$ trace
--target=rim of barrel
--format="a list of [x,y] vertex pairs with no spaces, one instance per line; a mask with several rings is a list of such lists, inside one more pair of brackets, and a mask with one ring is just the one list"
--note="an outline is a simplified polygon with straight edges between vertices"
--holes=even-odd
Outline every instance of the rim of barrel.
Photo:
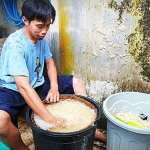
[[104,100],[103,105],[103,111],[105,115],[108,120],[116,125],[121,128],[135,133],[139,133],[145,135],[149,135],[150,133],[150,129],[146,128],[137,128],[124,123],[118,120],[112,116],[112,115],[107,108],[107,102],[112,98],[118,95],[127,94],[132,94],[130,95],[138,94],[139,96],[143,95],[148,96],[150,97],[150,95],[145,93],[137,92],[119,92],[121,93],[116,93],[111,95]]
[[[90,126],[84,129],[78,131],[72,132],[53,132],[41,129],[42,128],[37,127],[37,125],[33,123],[32,119],[31,121],[32,109],[30,108],[28,108],[26,112],[26,118],[28,123],[32,128],[33,129],[37,131],[38,132],[46,134],[44,135],[60,136],[67,136],[78,135],[82,133],[89,132],[91,130],[96,129],[98,121],[100,120],[101,114],[101,109],[97,103],[93,100],[91,98],[79,95],[67,94],[63,94],[60,96],[74,96],[72,97],[76,96],[83,99],[87,100],[88,102],[92,104],[97,111],[97,116],[93,124],[93,125]],[[45,99],[44,97],[43,100]]]

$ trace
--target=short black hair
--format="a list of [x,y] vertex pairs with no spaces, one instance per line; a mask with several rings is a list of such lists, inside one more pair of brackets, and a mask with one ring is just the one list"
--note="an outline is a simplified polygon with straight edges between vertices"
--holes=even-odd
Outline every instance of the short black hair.
[[22,16],[25,16],[28,20],[30,22],[36,19],[36,20],[41,21],[44,23],[46,23],[48,19],[51,19],[51,25],[55,20],[56,13],[55,9],[49,1],[50,0],[27,0],[23,3],[22,8]]

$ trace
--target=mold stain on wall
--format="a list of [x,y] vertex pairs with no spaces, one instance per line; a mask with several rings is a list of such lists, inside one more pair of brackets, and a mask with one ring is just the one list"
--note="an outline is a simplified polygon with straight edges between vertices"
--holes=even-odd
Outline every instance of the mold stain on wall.
[[141,72],[140,70],[141,75],[141,79],[136,79],[129,81],[123,81],[121,87],[122,91],[136,91],[149,93],[150,70],[150,55],[149,51],[150,45],[149,47],[150,39],[150,17],[149,19],[150,11],[150,1],[148,0],[123,0],[118,6],[118,4],[115,0],[111,0],[109,3],[109,7],[112,9],[113,9],[119,13],[118,20],[121,24],[122,22],[122,21],[124,13],[129,14],[135,17],[138,21],[139,22],[135,25],[132,24],[130,25],[135,27],[135,31],[130,34],[127,38],[128,42],[128,48],[127,53],[131,54],[133,57],[135,62],[141,67]]
[[130,13],[135,16],[138,16],[139,12],[142,16],[142,19],[139,20],[139,24],[137,28],[136,27],[135,32],[130,35],[129,35],[128,39],[129,47],[129,51],[132,55],[137,63],[144,69],[141,72],[149,82],[150,79],[150,55],[149,51],[150,36],[149,38],[150,32],[150,28],[149,30],[150,24],[150,17],[149,19],[150,11],[150,1],[138,0],[131,0],[133,1],[128,0],[124,0],[120,6],[119,7],[115,1],[112,1],[109,5],[110,7],[114,7],[117,10],[119,10],[119,18],[118,18],[121,22],[122,17],[121,17],[124,11],[127,11],[127,13]]
[[112,7],[115,11],[119,11],[119,15],[118,19],[121,23],[122,21],[122,16],[124,12],[132,14],[134,16],[138,16],[139,14],[139,12],[141,9],[142,4],[143,6],[144,0],[124,0],[121,2],[121,6],[120,4],[119,6],[115,0],[111,0],[113,1],[109,2],[109,4],[108,4],[111,9]]
[[142,69],[141,73],[144,77],[143,79],[149,82],[150,80],[150,16],[150,1],[146,0],[148,1],[141,2],[140,8],[141,6],[141,11],[143,14],[142,20],[141,18],[139,21],[139,25],[136,29],[135,33],[131,34],[128,38],[129,44],[129,51],[133,56],[134,57],[136,62],[141,66],[143,70]]
[[59,18],[59,62],[60,62],[59,66],[60,66],[59,70],[59,74],[68,75],[70,75],[72,70],[73,70],[73,57],[71,51],[70,52],[71,43],[69,34],[67,34],[67,27],[69,19],[67,18],[69,18],[67,14],[68,13],[70,12],[65,11],[64,8],[65,7],[63,2],[62,1],[58,1],[59,5],[59,10],[58,14]]

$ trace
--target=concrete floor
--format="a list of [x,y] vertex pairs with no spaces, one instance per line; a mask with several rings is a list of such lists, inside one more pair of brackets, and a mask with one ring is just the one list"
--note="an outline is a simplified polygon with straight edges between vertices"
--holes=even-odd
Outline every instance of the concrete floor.
[[[18,126],[21,133],[22,141],[23,139],[24,143],[28,146],[30,150],[35,150],[35,149],[33,141],[32,131],[30,127],[27,123],[26,120],[25,115],[23,115],[19,117],[18,120]],[[93,150],[106,150],[106,144],[102,142],[96,140],[94,141]]]

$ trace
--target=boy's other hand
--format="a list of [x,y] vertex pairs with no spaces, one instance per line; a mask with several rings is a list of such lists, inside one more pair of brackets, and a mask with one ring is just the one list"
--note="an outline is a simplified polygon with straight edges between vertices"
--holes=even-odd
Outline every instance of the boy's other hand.
[[59,94],[58,90],[52,89],[50,89],[47,95],[46,99],[46,103],[51,103],[60,101],[59,100]]

